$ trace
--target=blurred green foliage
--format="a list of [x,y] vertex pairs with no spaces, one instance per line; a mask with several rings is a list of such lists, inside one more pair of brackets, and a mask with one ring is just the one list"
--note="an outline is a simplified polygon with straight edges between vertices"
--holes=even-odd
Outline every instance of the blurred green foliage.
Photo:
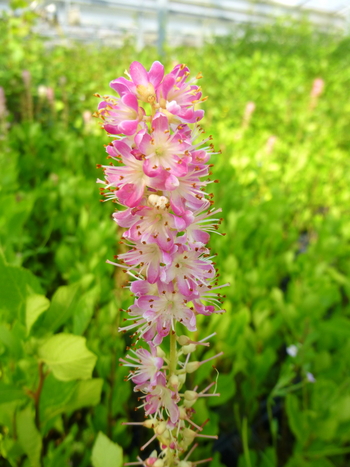
[[[223,350],[226,354],[218,364],[220,397],[197,402],[197,424],[210,417],[207,433],[220,433],[211,467],[347,467],[350,463],[350,261],[350,159],[349,102],[347,98],[350,82],[350,37],[316,32],[307,24],[282,24],[255,29],[245,27],[229,38],[219,39],[201,49],[169,48],[163,62],[169,68],[174,61],[185,62],[194,72],[203,71],[203,90],[209,97],[204,125],[223,154],[215,157],[214,175],[222,181],[215,188],[216,205],[224,210],[226,236],[211,240],[223,282],[229,281],[224,316],[200,317],[199,337],[217,331],[214,346],[202,356]],[[133,60],[140,60],[146,67],[159,58],[151,47],[136,53],[131,43],[120,49],[82,45],[51,48],[31,31],[36,18],[28,11],[19,16],[8,14],[0,20],[0,82],[6,97],[6,108],[0,105],[0,163],[1,169],[0,214],[0,466],[121,466],[122,458],[134,460],[148,434],[146,429],[130,430],[120,424],[127,419],[142,420],[142,414],[134,411],[137,401],[118,361],[130,339],[117,335],[121,307],[127,307],[131,300],[121,287],[126,278],[104,262],[118,252],[119,233],[110,218],[113,206],[99,203],[95,165],[103,160],[103,145],[109,141],[91,117],[97,103],[92,93],[108,93],[108,82],[121,75]],[[198,384],[214,379],[212,367],[203,365],[189,383]],[[203,443],[196,453],[198,458],[209,457],[214,445]],[[312,85],[317,78],[323,79],[324,89],[314,90]]]

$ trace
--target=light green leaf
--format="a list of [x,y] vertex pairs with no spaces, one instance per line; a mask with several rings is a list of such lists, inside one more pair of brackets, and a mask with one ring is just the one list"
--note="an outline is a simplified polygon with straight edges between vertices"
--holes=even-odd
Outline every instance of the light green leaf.
[[39,356],[48,366],[57,379],[63,381],[69,381],[79,379],[87,379],[91,378],[93,368],[94,368],[97,358],[92,352],[87,349],[86,344],[86,340],[84,337],[61,333],[53,336],[46,341],[39,349]]
[[77,382],[73,381],[68,382],[58,381],[51,372],[45,380],[40,399],[40,418],[43,428],[46,429],[46,424],[52,419],[65,411],[65,407],[69,402],[74,392]]
[[121,467],[123,460],[123,453],[122,449],[118,444],[114,443],[105,435],[101,432],[99,432],[93,447],[92,454],[91,458],[93,467]]
[[59,287],[55,293],[52,298],[51,305],[48,311],[45,316],[43,326],[46,330],[54,332],[68,320],[71,316],[73,312],[77,302],[78,298],[79,284],[71,284],[73,285]]
[[26,304],[26,324],[27,334],[31,333],[30,332],[31,328],[41,314],[48,309],[50,305],[50,301],[43,295],[36,294],[32,294],[27,297]]
[[42,440],[40,434],[35,425],[34,420],[34,415],[31,410],[29,406],[24,410],[17,413],[16,421],[17,427],[17,432],[19,441],[24,451],[27,455],[29,459],[30,463],[32,467],[40,467],[40,460],[42,445]]
[[76,386],[73,393],[71,398],[65,407],[65,411],[74,411],[79,409],[83,407],[92,406],[96,406],[100,402],[103,383],[103,379],[99,379],[94,379],[89,380],[85,381],[79,381]]

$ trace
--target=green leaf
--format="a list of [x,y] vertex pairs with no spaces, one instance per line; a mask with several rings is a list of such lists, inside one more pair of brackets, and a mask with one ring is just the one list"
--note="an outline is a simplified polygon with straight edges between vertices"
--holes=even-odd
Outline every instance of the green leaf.
[[105,435],[101,432],[99,432],[93,447],[92,454],[91,458],[93,467],[121,467],[123,460],[123,453],[122,449],[118,444],[114,443]]
[[17,410],[18,405],[20,404],[20,400],[13,400],[12,402],[8,402],[0,403],[0,425],[6,426],[8,428],[10,435],[14,435],[13,430],[15,428],[14,423],[15,418],[15,414]]
[[0,303],[0,309],[3,309],[7,311],[11,321],[16,318],[19,318],[24,325],[25,323],[25,315],[24,310],[26,299],[28,285],[34,292],[41,293],[42,291],[39,283],[37,279],[30,271],[23,268],[6,265],[4,257],[0,251],[0,282],[1,286]]
[[1,404],[10,402],[24,398],[25,396],[24,392],[22,390],[18,389],[14,386],[6,384],[5,383],[0,381],[0,398]]
[[85,332],[91,319],[93,315],[94,310],[95,298],[100,288],[96,287],[83,295],[80,299],[74,312],[73,321],[73,330],[74,334],[81,335]]
[[41,314],[49,308],[50,302],[44,295],[32,294],[27,297],[26,304],[26,324],[27,334],[31,333],[30,332],[31,328]]
[[59,287],[55,293],[52,298],[51,305],[47,313],[43,322],[43,326],[46,330],[54,332],[68,320],[71,316],[73,312],[77,302],[78,298],[79,284],[71,284],[73,285]]
[[45,380],[40,399],[40,419],[43,427],[46,429],[46,423],[58,415],[64,412],[66,406],[69,402],[74,392],[77,383],[74,381],[66,382],[58,381],[51,372]]
[[86,344],[86,340],[84,337],[61,333],[53,336],[46,341],[39,349],[39,356],[48,366],[57,379],[63,381],[69,381],[79,379],[87,379],[91,378],[93,368],[94,368],[97,358],[92,352],[87,349]]
[[16,359],[18,360],[23,353],[22,338],[23,337],[22,332],[21,326],[17,320],[10,330],[9,325],[0,324],[0,342],[8,349],[10,354]]
[[248,308],[243,308],[235,313],[232,317],[230,329],[227,341],[233,346],[235,346],[236,342],[243,334],[246,327],[249,322],[250,318],[250,314]]
[[34,420],[34,415],[31,410],[29,406],[24,410],[17,413],[16,421],[17,427],[17,432],[19,441],[24,451],[27,455],[29,459],[30,463],[32,467],[40,467],[40,459],[42,447],[42,440],[40,434],[35,425]]
[[350,420],[350,396],[345,396],[336,400],[336,401],[332,407],[331,411],[332,415],[332,417],[336,418],[339,422],[346,422]]
[[50,373],[45,381],[40,400],[40,419],[45,430],[48,422],[58,415],[65,412],[71,412],[79,409],[83,407],[94,406],[98,404],[100,400],[103,382],[102,378],[76,382],[72,381],[68,382],[59,381]]
[[308,433],[308,427],[307,423],[306,414],[301,411],[299,405],[298,398],[294,395],[288,394],[286,398],[286,409],[291,430],[299,441],[306,440]]
[[97,379],[93,379],[84,381],[79,381],[76,386],[72,395],[68,403],[65,408],[65,411],[74,411],[84,407],[92,406],[96,406],[100,402],[103,383],[103,379],[95,378]]
[[[226,402],[232,397],[233,397],[236,391],[236,384],[234,378],[234,374],[232,371],[231,374],[220,374],[218,378],[218,387],[215,393],[220,393],[220,397],[210,397],[208,401],[208,406],[217,406],[221,405]],[[210,392],[214,392],[213,388]]]

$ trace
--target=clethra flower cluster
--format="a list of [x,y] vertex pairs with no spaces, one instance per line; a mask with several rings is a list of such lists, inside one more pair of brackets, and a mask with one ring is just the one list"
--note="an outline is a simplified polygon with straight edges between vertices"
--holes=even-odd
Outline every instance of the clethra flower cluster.
[[[136,341],[121,363],[130,369],[129,379],[135,384],[134,390],[140,393],[140,406],[145,412],[145,421],[126,424],[139,424],[151,430],[153,434],[141,450],[157,439],[160,448],[148,457],[124,465],[140,465],[146,467],[192,467],[212,459],[192,462],[188,459],[197,445],[190,447],[197,438],[217,438],[202,433],[205,422],[198,426],[192,419],[195,412],[193,406],[198,398],[220,396],[210,391],[215,382],[200,390],[196,387],[190,390],[183,389],[187,374],[192,373],[205,363],[221,355],[221,353],[203,361],[192,361],[191,356],[198,346],[209,346],[208,341],[215,333],[199,341],[192,340],[186,333],[197,331],[196,318],[198,314],[207,315],[223,312],[221,288],[217,283],[218,276],[210,249],[206,246],[212,232],[216,233],[222,220],[216,216],[222,210],[213,208],[213,195],[207,192],[207,188],[212,182],[209,161],[211,155],[215,153],[209,137],[203,139],[204,130],[198,124],[205,112],[194,107],[205,100],[196,82],[201,76],[189,80],[189,69],[184,65],[178,65],[166,76],[162,64],[155,61],[148,72],[139,62],[132,62],[127,78],[121,77],[111,82],[110,86],[119,96],[104,96],[95,115],[102,120],[102,126],[114,139],[106,148],[111,164],[103,167],[105,179],[97,181],[103,185],[101,192],[107,200],[112,200],[123,208],[116,211],[112,217],[119,226],[125,229],[122,242],[126,251],[116,256],[117,262],[107,262],[123,269],[132,279],[129,286],[136,302],[127,309],[127,324],[119,331],[131,332]],[[136,347],[143,341],[144,347]]]

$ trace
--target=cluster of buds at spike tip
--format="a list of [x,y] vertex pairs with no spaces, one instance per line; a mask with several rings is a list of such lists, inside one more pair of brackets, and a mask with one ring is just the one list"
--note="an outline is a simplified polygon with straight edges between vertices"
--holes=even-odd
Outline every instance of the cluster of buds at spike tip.
[[204,131],[199,123],[205,112],[195,107],[206,99],[196,81],[202,77],[200,73],[193,79],[189,79],[189,69],[184,65],[178,65],[166,76],[162,64],[155,61],[148,72],[139,62],[132,62],[126,78],[121,77],[111,82],[110,86],[120,96],[104,96],[95,115],[101,119],[104,130],[115,139],[106,146],[107,158],[113,161],[108,165],[99,167],[104,169],[104,180],[98,180],[103,186],[100,194],[121,206],[113,215],[114,221],[125,230],[122,241],[127,251],[116,255],[117,262],[107,261],[121,269],[131,278],[128,287],[136,300],[127,310],[126,325],[120,328],[121,332],[131,332],[131,337],[136,339],[125,358],[120,358],[120,364],[130,368],[128,379],[134,383],[140,404],[136,409],[144,409],[145,422],[131,422],[126,424],[139,424],[151,430],[152,435],[141,451],[157,440],[158,448],[150,457],[126,464],[148,467],[192,467],[211,460],[192,461],[188,459],[197,445],[190,447],[197,438],[218,438],[214,435],[201,433],[206,422],[199,425],[192,420],[196,410],[192,408],[198,398],[219,396],[211,390],[215,382],[203,389],[184,389],[187,374],[195,372],[200,366],[220,356],[222,352],[203,361],[191,360],[191,355],[199,347],[209,347],[208,341],[214,334],[198,341],[185,334],[197,331],[197,316],[223,312],[221,289],[229,284],[218,285],[218,273],[208,244],[211,232],[223,235],[217,231],[222,220],[218,215],[222,209],[213,208],[213,195],[207,191],[211,183],[219,181],[210,179],[212,165],[208,163],[212,154],[218,154],[211,143],[212,137],[202,137]]

